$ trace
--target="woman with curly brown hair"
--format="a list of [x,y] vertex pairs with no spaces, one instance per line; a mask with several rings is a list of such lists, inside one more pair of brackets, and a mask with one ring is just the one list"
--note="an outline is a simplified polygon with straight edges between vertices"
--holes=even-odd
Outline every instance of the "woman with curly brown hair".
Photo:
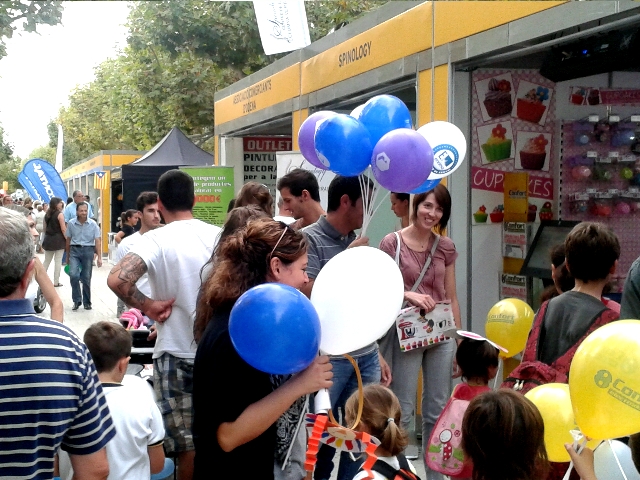
[[[319,357],[309,368],[290,378],[268,374],[255,369],[245,362],[234,349],[229,334],[228,326],[231,309],[239,297],[252,287],[268,282],[279,282],[298,289],[308,282],[306,272],[307,258],[305,237],[282,223],[267,219],[256,219],[219,242],[210,276],[201,288],[194,329],[194,335],[198,345],[194,368],[194,438],[196,449],[195,478],[210,478],[213,470],[221,477],[235,478],[249,461],[253,478],[267,479],[304,477],[304,429],[295,430],[304,409],[304,396],[331,386],[331,365],[327,356]],[[302,439],[301,455],[293,455],[293,461],[282,468],[290,446],[299,444]]]

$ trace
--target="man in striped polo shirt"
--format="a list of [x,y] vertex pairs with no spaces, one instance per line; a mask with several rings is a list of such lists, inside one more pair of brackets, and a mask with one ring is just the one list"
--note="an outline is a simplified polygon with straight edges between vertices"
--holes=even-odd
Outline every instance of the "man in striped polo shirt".
[[[308,243],[308,261],[307,274],[310,280],[301,290],[310,298],[315,280],[322,268],[334,257],[348,248],[368,245],[368,237],[356,237],[354,230],[362,228],[363,219],[363,203],[359,177],[336,176],[331,182],[328,189],[328,206],[326,216],[320,216],[317,222],[302,229]],[[351,363],[343,356],[332,356],[331,361],[334,373],[333,384],[329,391],[332,411],[344,410],[346,400],[357,388],[357,378]],[[349,353],[357,363],[361,373],[362,381],[366,384],[383,382],[388,385],[389,381],[390,369],[379,354],[378,346],[375,342],[356,351]],[[332,471],[335,448],[324,444],[320,449],[314,475],[315,480],[329,480]],[[347,451],[341,454],[337,479],[342,480],[352,479],[357,473],[362,462],[351,460]],[[356,272],[343,272],[356,278]]]
[[116,434],[93,362],[86,347],[70,329],[58,322],[36,316],[31,302],[24,298],[34,270],[33,241],[24,217],[0,207],[0,318],[0,478],[49,480],[53,477],[55,453],[61,448],[69,453],[76,479],[106,479],[109,471],[105,446]]

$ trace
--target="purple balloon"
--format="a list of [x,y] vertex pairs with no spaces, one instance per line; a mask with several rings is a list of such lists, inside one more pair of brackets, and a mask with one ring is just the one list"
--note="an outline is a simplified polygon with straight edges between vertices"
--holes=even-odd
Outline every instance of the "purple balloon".
[[302,124],[299,130],[298,139],[299,148],[304,158],[313,165],[323,170],[327,170],[327,168],[319,159],[316,153],[314,138],[317,126],[319,122],[336,115],[336,113],[329,111],[319,111],[308,117]]
[[398,192],[408,192],[420,186],[430,175],[433,164],[433,152],[427,140],[416,131],[404,128],[399,128],[387,133],[379,140],[374,149],[371,161],[372,170],[375,177],[382,186],[391,191]]

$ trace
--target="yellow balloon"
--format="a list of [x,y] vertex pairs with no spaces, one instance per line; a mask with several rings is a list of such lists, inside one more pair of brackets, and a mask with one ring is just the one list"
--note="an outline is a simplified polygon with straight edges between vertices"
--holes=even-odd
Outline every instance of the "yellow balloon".
[[593,438],[608,439],[621,437],[640,432],[640,320],[620,320],[601,327],[588,336],[578,349],[574,357],[570,368],[569,381],[571,399],[577,423],[584,434]]
[[505,358],[512,357],[520,352],[525,348],[529,332],[531,328],[534,318],[534,312],[528,304],[521,300],[513,298],[508,298],[497,303],[492,307],[488,313],[485,328],[487,338],[508,350],[508,353],[500,352],[500,355]]
[[[524,395],[534,403],[540,412],[544,422],[544,441],[549,460],[553,462],[570,462],[570,457],[564,446],[565,443],[573,443],[574,439],[569,431],[578,429],[575,420],[570,397],[569,384],[551,383],[536,387]],[[599,441],[593,440],[586,444],[593,449],[598,445]]]

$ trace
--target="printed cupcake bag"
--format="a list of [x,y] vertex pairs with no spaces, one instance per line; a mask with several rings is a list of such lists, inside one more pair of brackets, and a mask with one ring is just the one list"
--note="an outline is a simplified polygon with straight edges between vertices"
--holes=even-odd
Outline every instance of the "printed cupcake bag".
[[478,141],[480,145],[482,161],[483,164],[490,164],[496,162],[514,158],[512,151],[513,139],[512,127],[510,121],[503,122],[485,125],[477,128],[478,136]]
[[528,122],[544,125],[546,120],[547,115],[553,90],[552,88],[547,87],[526,81],[519,81],[516,97],[516,105],[512,112],[512,116]]
[[522,170],[538,170],[549,171],[550,157],[550,151],[552,135],[548,133],[518,131],[516,134],[516,155],[515,168]]
[[481,108],[482,117],[485,122],[497,118],[510,115],[513,108],[513,101],[514,89],[511,74],[507,73],[475,82],[476,91]]

